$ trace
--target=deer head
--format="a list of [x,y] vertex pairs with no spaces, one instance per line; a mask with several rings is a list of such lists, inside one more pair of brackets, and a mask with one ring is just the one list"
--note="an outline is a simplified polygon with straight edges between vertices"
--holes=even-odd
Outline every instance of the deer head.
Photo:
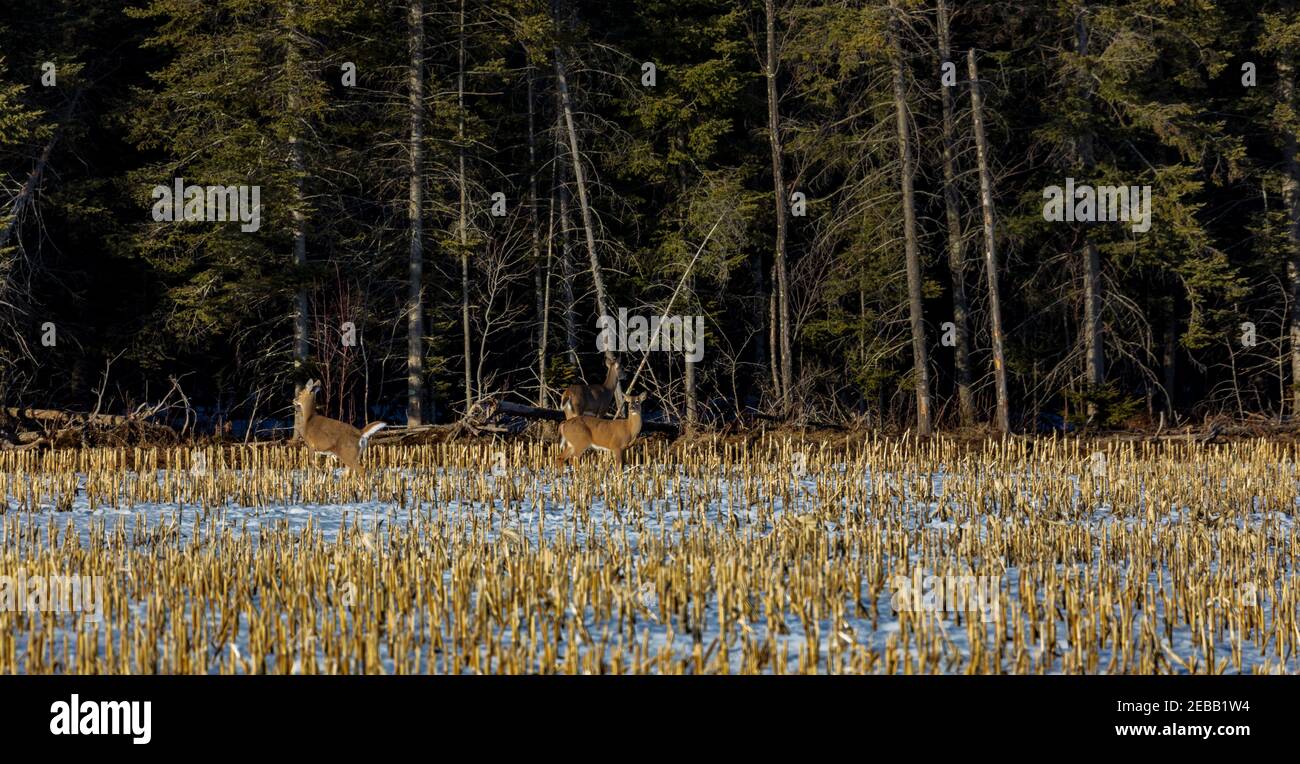
[[304,417],[310,417],[315,414],[315,398],[321,387],[320,381],[313,379],[305,383],[298,394],[294,404],[296,410],[300,412]]
[[620,380],[626,379],[626,371],[622,368],[621,363],[617,358],[606,358],[607,374],[603,386],[607,389],[612,390]]

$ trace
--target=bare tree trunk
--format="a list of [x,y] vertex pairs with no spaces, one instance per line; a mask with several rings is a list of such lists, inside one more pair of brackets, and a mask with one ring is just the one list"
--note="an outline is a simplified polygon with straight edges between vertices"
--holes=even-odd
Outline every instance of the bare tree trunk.
[[1171,315],[1166,322],[1163,335],[1163,343],[1162,359],[1164,387],[1166,404],[1165,409],[1170,415],[1170,421],[1172,425],[1176,399],[1177,343],[1177,319],[1175,315]]
[[553,211],[548,211],[548,229],[550,233],[548,236],[544,283],[542,313],[542,322],[538,352],[539,373],[541,381],[539,388],[539,398],[541,405],[545,408],[547,388],[545,383],[547,350],[549,339],[549,319],[551,312],[551,277],[553,266],[554,217]]
[[[684,361],[685,422],[687,431],[693,430],[697,424],[698,408],[696,397],[696,364],[690,357],[689,349],[685,349],[689,352],[683,353]],[[686,291],[687,304],[694,304],[694,276],[689,276]],[[702,341],[702,337],[695,337],[696,343]],[[688,317],[685,321],[691,321]]]
[[[941,86],[943,151],[944,196],[948,234],[948,259],[952,285],[953,319],[955,330],[955,371],[961,425],[970,426],[975,422],[975,408],[972,387],[968,309],[966,290],[962,234],[955,165],[955,134],[953,100],[950,87]],[[940,62],[949,62],[951,58],[948,9],[946,0],[938,0],[938,27]]]
[[[1083,252],[1084,258],[1085,304],[1086,378],[1089,389],[1094,391],[1105,383],[1105,375],[1102,319],[1101,272],[1099,252],[1090,238],[1085,237]],[[1076,16],[1076,51],[1081,58],[1088,55],[1089,40],[1086,19],[1086,3],[1081,3]],[[1091,173],[1094,166],[1092,135],[1085,131],[1078,139],[1078,151],[1085,173]],[[1091,83],[1086,78],[1083,85],[1086,100],[1091,98]],[[1087,410],[1089,416],[1096,415],[1096,405],[1089,403]]]
[[685,416],[685,423],[688,430],[693,430],[697,422],[698,409],[695,396],[696,374],[696,365],[686,353],[684,359]]
[[560,245],[561,294],[564,301],[563,322],[564,326],[566,357],[580,377],[582,372],[577,349],[578,345],[575,306],[576,298],[573,286],[575,277],[572,256],[567,165],[564,156],[566,152],[564,148],[563,110],[558,89],[555,93],[555,107],[556,115],[553,172],[558,178],[553,177],[552,188],[554,194],[558,197]]
[[[1084,247],[1085,265],[1085,322],[1087,337],[1087,381],[1090,388],[1095,390],[1103,385],[1105,380],[1104,357],[1101,314],[1102,310],[1100,258],[1098,249],[1091,240],[1087,240]],[[1089,405],[1090,413],[1095,413],[1095,406]]]
[[547,390],[546,373],[546,355],[548,339],[550,260],[550,245],[548,241],[545,267],[541,258],[539,203],[536,150],[536,136],[535,69],[529,64],[527,78],[529,176],[531,238],[535,298],[538,323],[535,334],[535,342],[537,349],[537,365],[538,387],[536,400],[539,407],[545,407]]
[[989,303],[993,363],[994,367],[997,405],[996,422],[999,431],[1005,434],[1010,431],[1009,416],[1009,401],[1003,344],[1004,338],[1000,305],[1000,290],[998,284],[998,262],[996,248],[994,208],[992,193],[992,179],[989,164],[990,153],[984,127],[982,94],[979,82],[975,52],[972,48],[968,53],[968,65],[971,88],[973,124],[976,141],[980,180],[980,186],[985,262]]
[[578,345],[575,309],[576,298],[573,288],[574,273],[569,222],[570,218],[567,187],[567,172],[562,158],[557,157],[557,164],[561,169],[561,183],[557,191],[559,197],[562,285],[562,295],[565,301],[564,314],[564,322],[566,349],[569,362],[581,377],[581,368],[577,350]]
[[409,192],[408,219],[410,227],[410,241],[408,275],[408,358],[407,425],[418,426],[424,423],[424,330],[422,213],[423,209],[423,182],[422,165],[424,132],[423,79],[424,36],[423,17],[423,0],[409,0],[409,29],[410,65],[408,74],[410,133],[409,162]]
[[[1290,253],[1287,262],[1287,272],[1291,295],[1291,311],[1289,319],[1291,379],[1290,392],[1290,409],[1293,416],[1300,416],[1300,157],[1297,157],[1298,139],[1294,132],[1289,132],[1285,137],[1284,152],[1286,167],[1283,194],[1289,227]],[[1283,55],[1277,65],[1279,79],[1280,101],[1294,108],[1296,103],[1294,63]]]
[[472,359],[470,321],[467,216],[467,196],[465,158],[464,80],[465,76],[465,19],[464,0],[460,0],[459,10],[459,38],[457,87],[459,116],[458,121],[459,207],[459,241],[461,249],[462,323],[464,370],[464,415],[468,416],[472,408],[474,397],[472,374],[473,363]]
[[905,249],[909,299],[909,309],[913,351],[918,433],[923,436],[931,435],[931,409],[928,355],[924,327],[921,262],[916,227],[913,185],[913,165],[909,118],[905,95],[902,53],[897,26],[897,7],[892,5],[895,15],[891,22],[890,42],[892,54],[893,84],[900,163],[900,176],[904,223]]
[[767,340],[769,370],[772,378],[774,396],[780,400],[785,400],[781,380],[780,345],[778,338],[778,316],[777,299],[778,291],[775,265],[773,265],[769,274],[766,286],[768,295],[768,333]]
[[775,0],[765,0],[766,48],[765,73],[776,221],[774,272],[776,285],[777,330],[775,340],[779,341],[780,394],[784,416],[792,414],[792,364],[788,272],[786,259],[787,217],[788,198],[783,169],[783,155],[778,91],[776,78],[779,66],[776,42],[776,15]]
[[[754,364],[758,368],[762,368],[766,365],[769,372],[773,372],[773,390],[779,388],[768,351],[770,340],[769,336],[771,325],[768,312],[771,302],[764,275],[762,257],[758,256],[749,261],[750,276],[754,289],[753,294],[755,298],[753,301],[754,311],[751,318],[756,326],[768,325],[769,332],[756,332],[753,353]],[[757,297],[763,297],[766,304],[759,303]]]
[[[570,164],[574,177],[594,286],[598,314],[602,316],[611,315],[601,265],[599,261],[595,240],[594,223],[587,189],[584,166],[581,160],[573,111],[561,49],[558,45],[553,48],[554,64],[570,154]],[[616,357],[613,349],[606,349],[605,354],[609,361]]]
[[[293,176],[293,194],[294,202],[291,212],[291,223],[293,246],[293,261],[296,268],[300,270],[306,266],[306,222],[304,180],[306,174],[304,152],[299,135],[296,131],[288,137],[289,158]],[[293,346],[293,357],[295,369],[302,373],[309,359],[308,320],[308,295],[306,287],[300,287],[295,296],[293,322],[294,339]],[[290,3],[287,10],[287,18],[289,25],[289,42],[286,54],[286,69],[290,76],[296,74],[301,64],[300,55],[293,37],[296,33],[296,3]],[[290,114],[296,116],[298,109],[297,99],[291,88],[287,106]],[[301,434],[302,412],[295,409],[295,435]],[[295,384],[295,397],[301,390],[303,381],[299,379]]]
[[576,317],[574,309],[575,296],[572,285],[575,274],[571,257],[568,253],[570,247],[566,246],[561,258],[561,264],[563,277],[562,284],[563,297],[566,303],[564,314],[564,325],[566,336],[566,354],[570,363],[581,377],[581,367],[578,352],[578,345],[576,323]]

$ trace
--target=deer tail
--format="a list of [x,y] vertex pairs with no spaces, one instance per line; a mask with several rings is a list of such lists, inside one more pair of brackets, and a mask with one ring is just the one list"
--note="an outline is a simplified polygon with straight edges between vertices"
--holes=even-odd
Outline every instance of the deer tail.
[[381,421],[367,424],[362,431],[359,441],[359,451],[364,452],[368,445],[368,441],[371,436],[377,432],[387,427],[386,423]]

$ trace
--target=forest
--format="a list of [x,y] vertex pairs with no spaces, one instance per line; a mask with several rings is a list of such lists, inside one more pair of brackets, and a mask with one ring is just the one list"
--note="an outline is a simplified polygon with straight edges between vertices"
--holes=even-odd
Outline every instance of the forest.
[[[196,433],[264,438],[288,427],[296,387],[320,379],[322,412],[355,423],[377,418],[408,427],[461,421],[497,400],[554,409],[566,384],[599,381],[616,354],[632,387],[648,393],[646,419],[704,430],[763,423],[830,423],[918,433],[1153,430],[1221,419],[1289,427],[1300,407],[1300,189],[1297,3],[1279,0],[970,0],[2,0],[0,29],[0,419],[49,410],[150,418]],[[627,344],[624,316],[677,328],[657,350]],[[613,317],[619,348],[602,341]]]

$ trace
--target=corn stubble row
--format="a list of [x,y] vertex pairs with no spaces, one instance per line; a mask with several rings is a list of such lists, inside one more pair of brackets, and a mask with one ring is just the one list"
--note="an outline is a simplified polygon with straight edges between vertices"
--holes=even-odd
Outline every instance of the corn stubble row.
[[[724,673],[750,672],[1035,673],[1295,672],[1299,665],[1295,447],[1259,441],[1224,445],[1110,443],[1101,447],[1047,439],[978,444],[867,438],[831,445],[770,438],[747,444],[645,442],[632,449],[626,471],[590,457],[573,473],[554,469],[555,445],[532,443],[371,447],[364,475],[347,475],[296,447],[213,447],[205,450],[113,449],[0,453],[0,489],[8,499],[0,523],[0,574],[102,576],[104,618],[96,625],[70,613],[0,611],[0,671],[36,673],[415,673],[419,672]],[[896,576],[984,575],[997,583],[992,611],[894,608]],[[506,451],[506,473],[493,475],[496,451]],[[288,507],[310,508],[306,521],[292,522]]]

